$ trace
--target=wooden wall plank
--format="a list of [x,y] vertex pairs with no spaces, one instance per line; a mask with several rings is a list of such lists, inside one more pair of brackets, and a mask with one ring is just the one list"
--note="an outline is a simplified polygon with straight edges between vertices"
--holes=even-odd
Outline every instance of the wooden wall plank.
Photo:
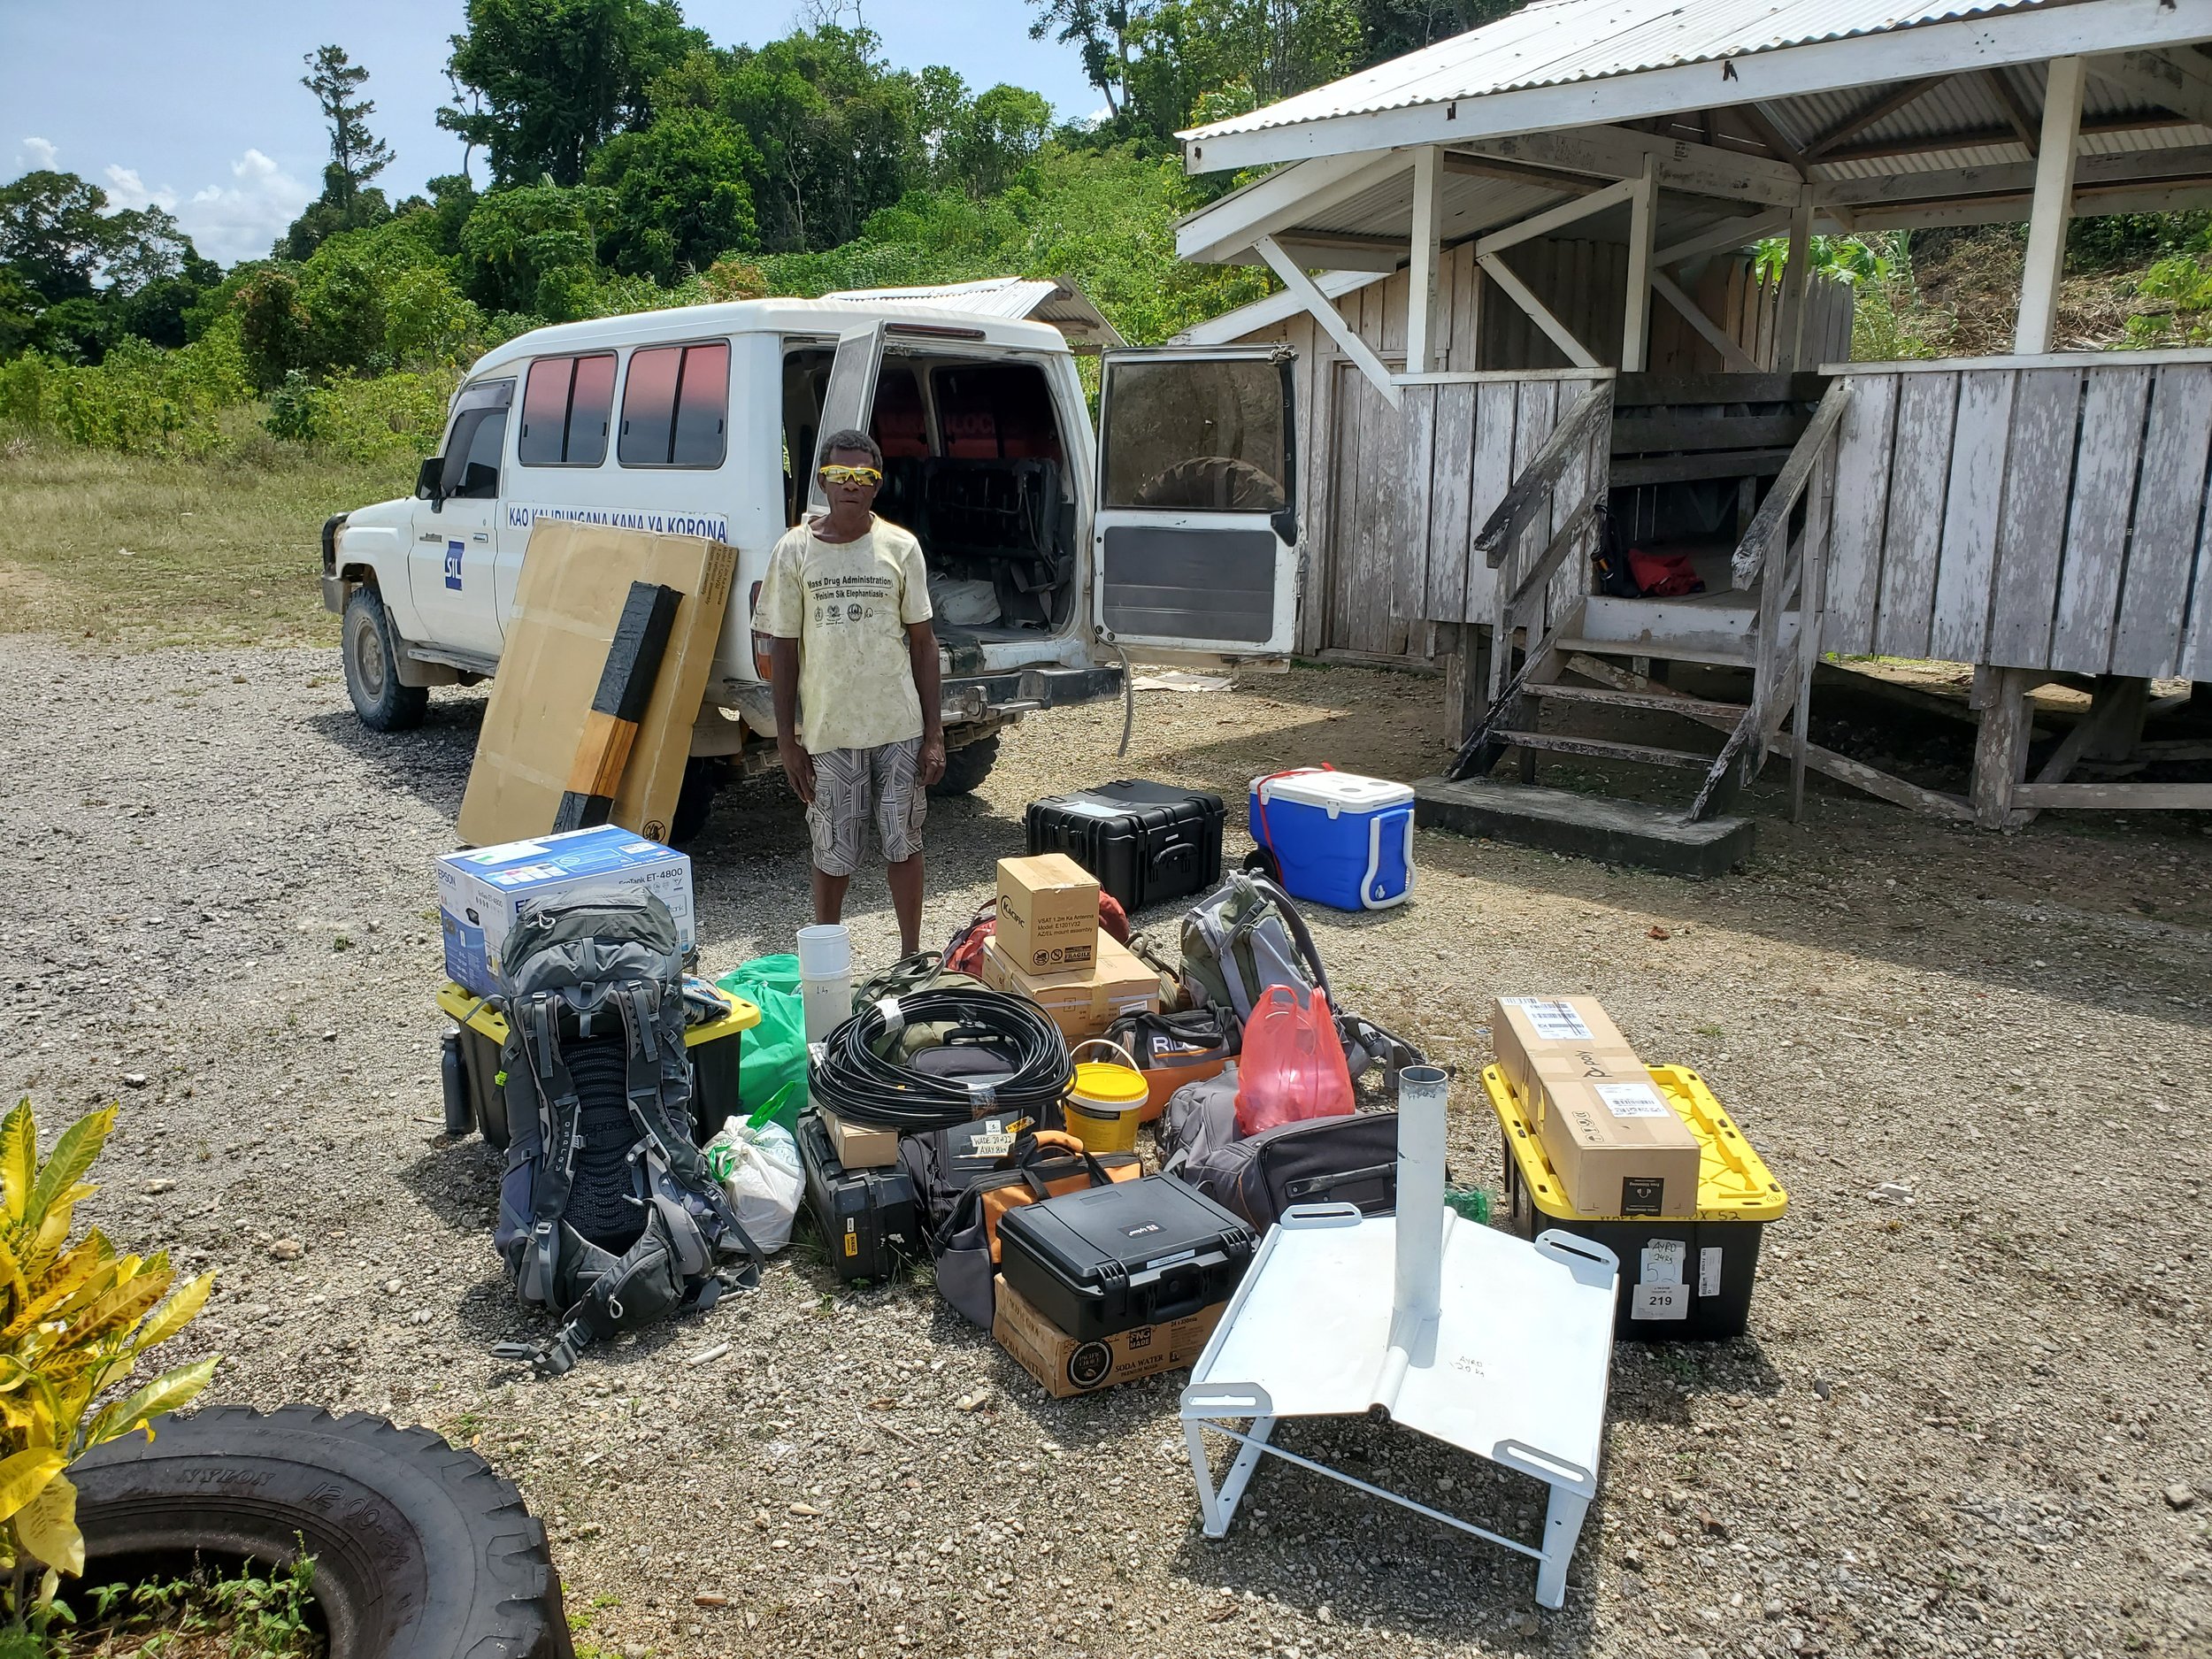
[[1899,376],[1865,376],[1855,384],[1839,434],[1836,481],[1829,543],[1830,572],[1823,639],[1824,649],[1855,654],[1872,651],[1874,619],[1880,581]]
[[2199,681],[2212,681],[2212,509],[2204,514],[2197,547],[2190,611],[2175,666],[2176,674]]
[[1986,653],[1980,659],[2003,667],[2043,668],[2049,665],[2053,620],[2061,572],[2071,470],[2085,376],[2079,368],[2023,371],[2013,409],[2011,446],[2007,460]]
[[[2081,403],[2072,498],[2069,511],[2048,665],[2062,670],[2094,673],[2107,672],[2120,597],[2152,371],[2116,366],[2089,371]],[[2172,487],[2169,478],[2151,480],[2153,491]]]
[[1930,649],[1939,659],[1972,663],[1985,661],[1991,574],[1993,569],[2010,418],[2017,373],[2009,370],[1967,371],[1962,375],[1955,417]]
[[1312,350],[1312,418],[1308,445],[1313,468],[1306,476],[1305,541],[1297,641],[1299,653],[1310,656],[1320,649],[1331,574],[1335,565],[1337,480],[1341,476],[1337,452],[1340,406],[1337,385],[1338,350],[1331,334],[1309,322],[1308,343]]
[[[2110,661],[2111,673],[2161,678],[2177,672],[2193,559],[2205,503],[2208,467],[2212,465],[2212,367],[2170,365],[2157,370],[2143,449],[2133,525]],[[2199,580],[2198,609],[2212,602]]]
[[1929,653],[1958,387],[1952,376],[1906,376],[1898,392],[1888,510],[1878,588],[1873,650],[1885,654],[1922,658]]
[[1390,613],[1415,620],[1429,615],[1425,604],[1431,578],[1430,559],[1449,562],[1452,549],[1432,538],[1434,449],[1438,394],[1445,388],[1428,384],[1403,387],[1400,422],[1403,436],[1403,458],[1401,470],[1406,493],[1405,509],[1394,557],[1389,556],[1389,580],[1384,600]]
[[[1486,382],[1475,388],[1474,435],[1470,472],[1469,541],[1486,523],[1503,498],[1515,474],[1517,456],[1524,453],[1517,440],[1517,388],[1510,381]],[[1463,599],[1462,618],[1469,623],[1488,621],[1494,601],[1495,576],[1486,562],[1473,557],[1471,550],[1466,565],[1466,586]]]
[[1348,589],[1359,561],[1366,513],[1367,442],[1367,403],[1375,396],[1363,372],[1340,358],[1336,372],[1339,418],[1337,467],[1338,489],[1333,555],[1327,580],[1327,603],[1317,649],[1340,645],[1349,624]]
[[1427,585],[1422,613],[1425,618],[1457,622],[1464,616],[1472,526],[1470,521],[1471,484],[1476,442],[1475,423],[1479,388],[1471,384],[1438,387]]

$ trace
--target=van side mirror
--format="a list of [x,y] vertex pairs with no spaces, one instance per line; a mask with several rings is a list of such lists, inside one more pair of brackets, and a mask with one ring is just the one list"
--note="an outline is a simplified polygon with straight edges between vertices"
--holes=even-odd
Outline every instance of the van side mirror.
[[434,511],[442,510],[441,493],[443,463],[442,457],[432,456],[424,458],[419,465],[414,493],[417,498],[431,502]]

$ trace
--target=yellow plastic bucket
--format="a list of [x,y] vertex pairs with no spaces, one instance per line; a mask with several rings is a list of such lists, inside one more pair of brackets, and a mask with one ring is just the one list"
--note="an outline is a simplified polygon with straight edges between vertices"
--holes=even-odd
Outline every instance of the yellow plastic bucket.
[[1064,1104],[1068,1129],[1094,1154],[1130,1152],[1134,1149],[1138,1126],[1148,1102],[1148,1087],[1131,1056],[1118,1045],[1100,1038],[1077,1044],[1077,1055],[1090,1047],[1103,1047],[1121,1056],[1121,1061],[1085,1062],[1075,1064],[1072,1087]]

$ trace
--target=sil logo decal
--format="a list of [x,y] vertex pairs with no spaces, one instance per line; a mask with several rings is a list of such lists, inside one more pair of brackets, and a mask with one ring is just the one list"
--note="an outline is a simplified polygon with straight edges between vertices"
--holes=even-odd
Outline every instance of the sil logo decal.
[[448,540],[444,562],[444,585],[448,589],[460,590],[464,587],[462,565],[465,543],[458,540]]

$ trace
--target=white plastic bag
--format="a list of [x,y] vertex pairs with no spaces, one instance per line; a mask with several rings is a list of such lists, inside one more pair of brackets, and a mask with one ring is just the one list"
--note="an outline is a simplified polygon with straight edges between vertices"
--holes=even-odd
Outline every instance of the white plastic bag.
[[986,626],[996,625],[1002,617],[995,583],[987,579],[963,579],[935,577],[927,583],[936,620],[948,626]]
[[772,1120],[753,1128],[733,1116],[703,1149],[746,1233],[765,1255],[780,1251],[788,1244],[803,1189],[803,1176],[799,1152],[792,1133]]

